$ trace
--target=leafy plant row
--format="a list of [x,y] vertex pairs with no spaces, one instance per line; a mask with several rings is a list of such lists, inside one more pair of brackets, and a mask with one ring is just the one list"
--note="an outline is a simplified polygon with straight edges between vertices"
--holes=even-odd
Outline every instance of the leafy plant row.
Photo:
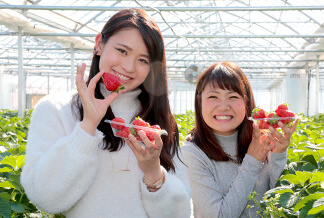
[[[324,149],[324,119],[322,114],[319,119],[303,117],[298,126],[292,138],[291,144],[288,150],[288,156],[287,167],[280,178],[275,188],[267,192],[262,202],[256,202],[260,209],[258,215],[265,217],[324,217]],[[17,118],[17,111],[7,110],[0,110],[0,217],[28,217],[35,216],[48,217],[52,216],[37,209],[28,199],[20,182],[20,177],[25,155],[28,129],[30,122],[31,110],[26,112],[23,118]],[[175,115],[178,125],[180,136],[180,145],[184,142],[186,136],[194,125],[195,119],[194,112],[190,111],[184,114]],[[256,193],[252,193],[250,197],[254,201]]]

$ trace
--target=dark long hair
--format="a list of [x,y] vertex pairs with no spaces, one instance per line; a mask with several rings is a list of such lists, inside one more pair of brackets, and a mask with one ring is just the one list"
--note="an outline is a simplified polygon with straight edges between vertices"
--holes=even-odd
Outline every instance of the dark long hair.
[[[161,165],[167,170],[171,170],[176,171],[172,159],[174,155],[178,155],[179,143],[179,135],[175,119],[171,112],[168,97],[168,91],[164,42],[159,28],[153,18],[147,14],[144,10],[138,9],[126,9],[120,11],[111,17],[101,31],[103,44],[107,43],[110,37],[119,31],[125,28],[134,28],[138,29],[144,41],[148,51],[151,65],[149,74],[143,83],[139,87],[142,91],[138,98],[141,104],[141,110],[134,118],[138,116],[153,125],[157,124],[168,132],[167,136],[161,136],[163,143],[163,148],[161,152],[160,159]],[[118,151],[124,144],[120,138],[114,137],[110,124],[104,122],[105,119],[113,119],[115,117],[109,105],[107,112],[98,126],[97,129],[104,133],[104,149],[111,151]],[[99,64],[100,56],[94,55],[90,69],[89,77],[86,83],[88,85],[90,81],[99,71]],[[78,93],[73,98],[74,106],[77,108],[79,120],[83,120],[83,108]],[[105,99],[100,90],[99,82],[95,89],[95,97],[98,99]]]
[[243,97],[245,102],[246,112],[244,120],[238,127],[238,161],[241,163],[248,149],[248,147],[251,142],[253,129],[252,122],[247,119],[255,106],[255,103],[251,86],[247,78],[240,68],[234,62],[221,62],[213,65],[203,72],[198,79],[195,94],[196,97],[195,102],[195,126],[191,132],[191,137],[188,137],[188,140],[193,142],[210,158],[216,161],[229,161],[230,159],[223,150],[214,134],[212,130],[205,122],[202,115],[202,108],[201,93],[209,83],[212,87],[218,87],[225,90],[231,90],[237,93]]

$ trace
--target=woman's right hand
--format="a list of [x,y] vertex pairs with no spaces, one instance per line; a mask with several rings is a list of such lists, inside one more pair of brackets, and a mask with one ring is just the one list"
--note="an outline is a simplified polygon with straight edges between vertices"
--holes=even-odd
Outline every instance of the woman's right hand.
[[274,148],[274,144],[273,144],[268,136],[264,139],[264,137],[263,136],[261,140],[261,132],[258,126],[259,125],[257,125],[253,123],[253,135],[252,140],[249,146],[247,153],[249,154],[258,160],[263,163],[269,151],[270,151]]
[[112,102],[120,95],[115,92],[111,93],[107,98],[103,99],[96,99],[94,93],[97,84],[104,72],[102,71],[95,75],[90,81],[89,85],[87,86],[83,78],[86,67],[85,63],[82,63],[82,65],[77,67],[77,71],[76,82],[77,90],[82,102],[84,116],[82,121],[81,126],[85,131],[92,135],[93,135],[97,127],[102,119],[106,113],[107,109]]

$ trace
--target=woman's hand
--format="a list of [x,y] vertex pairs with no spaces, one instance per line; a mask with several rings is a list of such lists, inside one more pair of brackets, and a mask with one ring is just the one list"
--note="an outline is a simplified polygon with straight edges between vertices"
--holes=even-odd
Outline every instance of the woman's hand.
[[102,76],[104,72],[102,71],[100,72],[91,79],[88,87],[83,79],[86,66],[83,62],[82,65],[77,67],[77,71],[76,84],[78,93],[81,99],[82,104],[84,112],[84,116],[81,125],[82,128],[90,134],[93,135],[97,127],[102,119],[106,113],[108,107],[111,103],[113,101],[117,98],[119,94],[115,92],[111,94],[105,99],[96,99],[94,93],[96,85]]
[[269,137],[274,144],[275,145],[273,150],[272,151],[272,152],[277,153],[281,153],[285,152],[290,144],[290,141],[291,137],[295,130],[298,122],[298,119],[297,119],[290,128],[289,128],[280,121],[278,123],[280,128],[281,128],[284,133],[285,134],[282,134],[275,129],[271,127],[269,127],[270,130],[272,134],[269,134]]
[[272,143],[270,143],[270,139],[268,135],[264,140],[264,137],[261,137],[261,132],[258,126],[259,125],[257,125],[253,123],[253,137],[248,149],[247,153],[249,154],[258,160],[263,163],[269,151],[273,149],[274,148],[274,144]]
[[160,165],[160,157],[161,151],[163,144],[162,140],[160,136],[157,132],[154,133],[154,137],[155,141],[154,143],[149,140],[142,129],[138,133],[142,140],[145,145],[144,149],[137,139],[131,134],[129,135],[129,139],[125,139],[125,141],[132,150],[134,154],[137,159],[139,168],[143,171],[145,180],[146,183],[151,185],[158,181],[163,175],[161,166]]

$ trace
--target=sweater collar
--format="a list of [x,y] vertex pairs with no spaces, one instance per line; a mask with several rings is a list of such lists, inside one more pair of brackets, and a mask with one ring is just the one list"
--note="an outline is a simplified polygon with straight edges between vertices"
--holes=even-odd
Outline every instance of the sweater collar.
[[[140,109],[140,101],[138,100],[138,96],[141,92],[141,89],[137,88],[129,92],[125,93],[124,93],[118,96],[110,105],[111,108],[113,113],[114,113],[115,117],[120,117],[124,119],[126,123],[130,123],[139,111]],[[105,98],[109,96],[112,92],[107,90],[104,84],[105,83],[100,83],[100,90],[101,92]]]
[[214,133],[214,134],[221,146],[225,152],[230,154],[232,155],[236,155],[237,151],[238,133],[238,131],[237,130],[234,134],[227,136],[221,135]]

